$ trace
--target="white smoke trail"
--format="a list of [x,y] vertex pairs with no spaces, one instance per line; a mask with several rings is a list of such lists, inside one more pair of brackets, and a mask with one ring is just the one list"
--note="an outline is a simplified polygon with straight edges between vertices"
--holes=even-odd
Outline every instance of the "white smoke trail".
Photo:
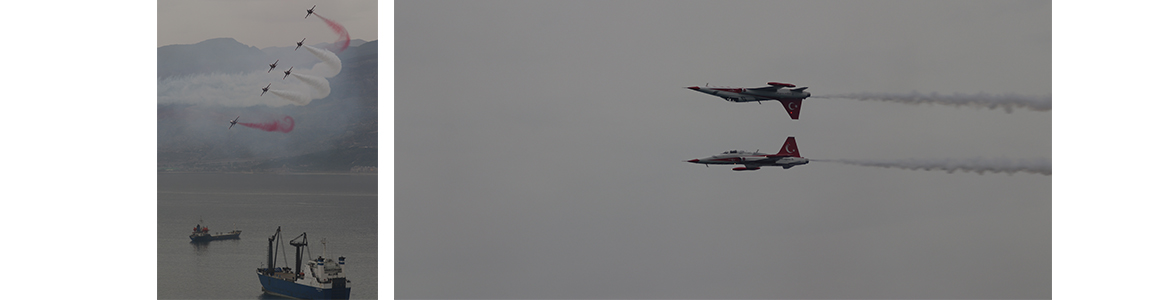
[[311,99],[321,99],[327,97],[331,91],[328,80],[322,77],[309,75],[304,75],[295,73],[291,73],[292,76],[309,85],[312,89]]
[[313,66],[312,70],[315,74],[319,74],[326,78],[330,78],[340,73],[342,66],[340,59],[333,53],[327,50],[321,49],[306,45],[305,47],[307,50],[323,62]]
[[963,160],[948,159],[938,160],[925,160],[921,159],[909,160],[815,160],[816,161],[836,162],[853,165],[918,170],[944,170],[951,174],[956,171],[973,172],[980,174],[987,172],[1012,174],[1018,172],[1051,175],[1051,159],[1018,160],[998,159],[992,160],[979,158]]
[[[220,73],[179,76],[158,80],[157,91],[159,104],[173,104],[177,103],[190,104],[219,105],[238,107],[258,105],[277,106],[289,105],[284,101],[267,95],[261,96],[261,88],[274,81],[274,75],[260,71],[244,74],[226,74]],[[288,87],[304,86],[308,88],[305,84],[299,83]]]
[[1024,108],[1039,111],[1051,111],[1051,97],[1029,96],[1023,96],[1011,94],[1001,95],[992,95],[981,93],[973,95],[957,94],[949,96],[940,95],[936,93],[924,94],[914,92],[909,94],[867,93],[856,93],[850,94],[817,96],[817,98],[839,98],[861,100],[872,100],[905,103],[910,104],[921,104],[925,103],[961,106],[966,105],[987,107],[993,109],[1001,107],[1009,114],[1013,108]]
[[311,100],[309,96],[305,94],[300,92],[273,89],[268,91],[284,99],[291,101],[295,104],[301,106],[309,104]]

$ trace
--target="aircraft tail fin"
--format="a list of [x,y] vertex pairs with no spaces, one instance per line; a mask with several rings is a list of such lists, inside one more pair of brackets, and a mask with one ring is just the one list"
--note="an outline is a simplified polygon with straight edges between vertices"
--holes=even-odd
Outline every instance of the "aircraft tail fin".
[[776,155],[790,156],[797,157],[801,157],[794,137],[789,136],[778,153]]
[[794,120],[798,120],[803,99],[785,99],[783,100],[779,100],[787,111],[790,116],[790,118]]

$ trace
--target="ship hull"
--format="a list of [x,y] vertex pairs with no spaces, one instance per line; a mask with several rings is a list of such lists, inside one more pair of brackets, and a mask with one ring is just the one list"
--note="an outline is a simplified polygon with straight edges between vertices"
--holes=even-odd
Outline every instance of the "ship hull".
[[190,238],[192,242],[203,242],[215,240],[235,239],[239,239],[240,233],[236,232],[234,233],[219,235],[191,235]]
[[347,286],[345,279],[336,280],[331,288],[318,288],[300,284],[281,279],[276,277],[268,276],[262,273],[257,273],[262,286],[262,290],[266,293],[281,296],[299,299],[349,299],[351,287]]

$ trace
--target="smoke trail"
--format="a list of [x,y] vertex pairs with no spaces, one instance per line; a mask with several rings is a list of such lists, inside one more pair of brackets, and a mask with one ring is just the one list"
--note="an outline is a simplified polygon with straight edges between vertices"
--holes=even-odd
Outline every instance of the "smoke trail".
[[326,78],[330,78],[337,75],[340,71],[342,67],[340,59],[333,53],[329,51],[306,45],[304,47],[320,60],[323,62],[314,66],[312,71],[317,74],[323,74],[322,76]]
[[316,13],[313,14],[317,16],[325,22],[333,31],[339,35],[338,40],[334,44],[335,49],[336,47],[338,54],[346,49],[347,49],[350,43],[350,37],[346,29],[342,25],[324,17]]
[[279,131],[285,133],[292,131],[295,125],[294,119],[290,116],[285,115],[283,120],[274,120],[267,123],[248,123],[240,122],[239,124],[247,127],[260,129],[266,131],[272,132],[273,131]]
[[[271,96],[272,90],[262,96],[258,88],[274,82],[273,78],[280,79],[275,75],[261,71],[244,74],[196,74],[159,79],[157,89],[158,104],[182,103],[186,104],[219,105],[237,107],[243,107],[259,105],[276,107],[290,105],[289,99]],[[298,91],[304,94],[303,98],[308,98],[311,90],[320,88],[313,87],[303,81],[279,81],[280,89],[286,91]],[[302,99],[294,97],[294,101]]]
[[815,98],[839,98],[861,100],[873,100],[914,104],[921,104],[925,103],[961,106],[966,105],[987,107],[993,109],[1001,107],[1010,114],[1013,108],[1025,108],[1037,111],[1051,111],[1051,97],[1023,96],[1011,94],[1003,95],[991,95],[983,93],[972,95],[956,94],[949,96],[945,96],[934,93],[928,95],[914,92],[909,94],[863,93],[819,96]]
[[291,101],[295,104],[301,106],[309,104],[311,100],[308,95],[306,95],[303,93],[293,91],[279,90],[273,89],[268,92],[274,94],[284,99]]
[[331,89],[328,80],[322,77],[309,75],[305,75],[293,73],[291,75],[312,87],[313,94],[311,95],[311,99],[321,99],[327,97],[330,93]]
[[846,160],[815,160],[819,161],[834,162],[853,165],[916,170],[944,170],[951,174],[956,171],[973,172],[980,174],[987,172],[1012,174],[1018,172],[1051,175],[1051,159],[1018,160],[1014,161],[1005,159],[992,160],[977,158],[976,159],[958,160],[951,159],[937,160]]

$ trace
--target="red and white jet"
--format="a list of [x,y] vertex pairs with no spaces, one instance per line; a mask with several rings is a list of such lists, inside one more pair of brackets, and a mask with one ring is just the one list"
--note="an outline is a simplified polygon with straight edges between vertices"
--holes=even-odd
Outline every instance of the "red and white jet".
[[741,164],[745,167],[738,167],[731,169],[734,171],[752,171],[760,169],[763,166],[778,166],[788,169],[794,166],[799,165],[807,164],[809,160],[800,156],[795,139],[796,138],[789,136],[778,153],[774,154],[736,150],[730,150],[717,155],[705,158],[688,160],[688,162],[707,165],[712,164]]
[[[804,91],[807,87],[794,88],[793,84],[774,82],[768,82],[769,86],[756,88],[735,88],[713,87],[702,87],[696,86],[688,87],[689,89],[719,97],[731,102],[757,102],[762,104],[761,101],[774,100],[781,102],[793,120],[797,120],[799,116],[802,100],[811,96],[811,94]],[[793,89],[782,89],[787,87]]]

